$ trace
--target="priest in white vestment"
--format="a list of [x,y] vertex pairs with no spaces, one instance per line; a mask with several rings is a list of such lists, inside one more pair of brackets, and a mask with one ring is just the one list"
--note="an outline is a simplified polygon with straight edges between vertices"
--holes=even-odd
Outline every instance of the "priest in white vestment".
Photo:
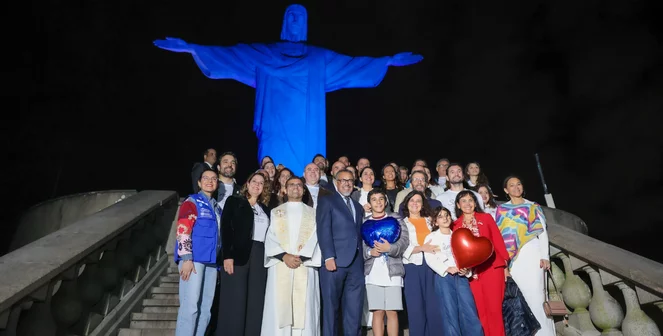
[[301,179],[292,176],[286,181],[287,202],[271,210],[271,224],[268,230],[265,242],[265,265],[268,269],[267,285],[261,332],[261,336],[289,336],[293,335],[312,336],[320,335],[320,298],[318,269],[321,265],[321,252],[318,245],[316,230],[315,210],[301,201],[305,187]]

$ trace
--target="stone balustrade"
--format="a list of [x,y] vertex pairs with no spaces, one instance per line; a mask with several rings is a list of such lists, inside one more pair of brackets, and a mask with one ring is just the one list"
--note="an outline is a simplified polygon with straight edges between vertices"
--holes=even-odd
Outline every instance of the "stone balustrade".
[[[557,335],[595,335],[660,336],[663,318],[663,265],[638,255],[605,243],[563,226],[548,223],[548,229],[550,238],[553,279],[549,281],[548,289],[551,299],[563,299],[568,309],[568,320],[558,318],[556,325]],[[555,290],[552,280],[560,293]]]
[[166,241],[177,210],[178,200],[177,193],[170,191],[144,191],[22,247],[0,258],[0,336],[27,335],[104,335],[116,332],[119,327],[128,323],[131,312],[136,311],[152,285],[168,265],[166,249],[173,247]]

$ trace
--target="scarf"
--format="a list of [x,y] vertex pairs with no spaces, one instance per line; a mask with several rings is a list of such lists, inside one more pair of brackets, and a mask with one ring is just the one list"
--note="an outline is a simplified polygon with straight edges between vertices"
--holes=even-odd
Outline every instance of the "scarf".
[[496,222],[504,240],[510,259],[510,265],[516,259],[519,251],[526,243],[538,237],[544,230],[543,223],[545,219],[542,209],[539,204],[533,203],[531,204],[521,204],[517,205],[509,204],[500,204],[496,211]]

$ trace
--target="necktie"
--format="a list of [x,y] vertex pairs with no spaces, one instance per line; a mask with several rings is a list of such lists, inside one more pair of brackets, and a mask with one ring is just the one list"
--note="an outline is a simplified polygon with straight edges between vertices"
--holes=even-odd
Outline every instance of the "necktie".
[[354,217],[354,214],[350,198],[351,197],[345,196],[346,202],[346,204],[352,216]]

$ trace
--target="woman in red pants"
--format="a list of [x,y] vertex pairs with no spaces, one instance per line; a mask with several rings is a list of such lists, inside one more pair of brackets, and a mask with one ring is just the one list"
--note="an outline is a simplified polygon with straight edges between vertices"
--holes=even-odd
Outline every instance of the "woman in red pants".
[[502,311],[502,304],[505,288],[505,280],[510,275],[506,267],[509,256],[501,234],[491,214],[484,213],[478,205],[478,201],[472,191],[464,190],[457,194],[455,211],[457,219],[454,223],[453,229],[468,228],[476,237],[487,237],[492,243],[494,252],[488,260],[473,269],[473,275],[470,281],[470,287],[473,294],[479,317],[486,336],[504,336],[505,334]]

